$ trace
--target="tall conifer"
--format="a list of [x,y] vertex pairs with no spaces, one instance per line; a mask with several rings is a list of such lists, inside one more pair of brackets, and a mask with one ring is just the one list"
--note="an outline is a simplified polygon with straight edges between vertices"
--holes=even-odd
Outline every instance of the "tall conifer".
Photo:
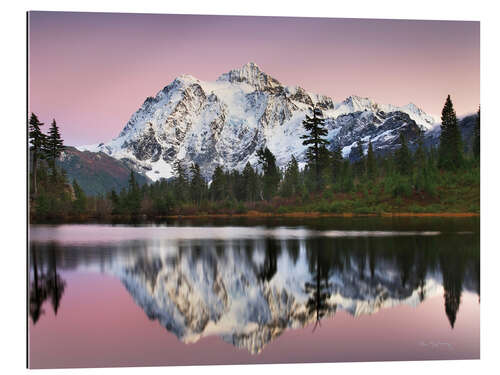
[[353,154],[355,170],[358,177],[363,177],[365,176],[366,168],[366,162],[363,149],[363,145],[361,139],[359,139],[356,144],[356,145],[351,152]]
[[40,158],[43,158],[44,154],[45,135],[41,131],[40,127],[44,125],[44,123],[40,122],[37,116],[32,112],[29,122],[29,134],[30,152],[32,164],[32,186],[34,195],[38,194],[37,193],[37,176],[38,162]]
[[442,111],[441,121],[442,119],[439,152],[439,159],[438,164],[440,168],[447,170],[455,170],[463,166],[464,159],[463,154],[463,147],[462,140],[455,111],[449,94]]
[[206,184],[205,180],[201,174],[201,171],[199,165],[195,163],[193,163],[190,168],[191,176],[190,186],[191,194],[191,198],[198,206],[205,197],[206,193]]
[[369,141],[368,147],[366,164],[367,166],[367,174],[370,180],[372,180],[372,181],[376,178],[377,174],[377,167],[374,153],[371,141]]
[[179,202],[185,202],[189,193],[189,186],[188,175],[186,169],[180,160],[176,160],[174,164],[174,170],[176,178],[174,183],[175,197]]
[[258,177],[253,168],[249,162],[247,162],[244,169],[242,173],[242,177],[244,189],[245,200],[249,202],[253,202],[258,199],[259,190],[258,181]]
[[44,146],[46,157],[48,161],[50,167],[51,167],[54,174],[56,173],[56,166],[55,164],[57,159],[60,155],[64,149],[63,141],[60,135],[59,129],[55,120],[53,118],[49,132],[48,136],[46,137],[45,146]]
[[322,149],[330,143],[326,138],[328,131],[325,126],[325,123],[322,112],[318,107],[312,107],[308,109],[312,113],[312,117],[306,114],[304,121],[302,123],[308,133],[300,137],[303,139],[302,145],[308,146],[306,153],[307,160],[314,170],[316,190],[318,190],[321,185],[321,169]]
[[212,181],[210,187],[210,193],[213,201],[222,201],[225,197],[225,193],[226,177],[222,168],[219,164],[215,169],[212,176]]
[[400,141],[401,145],[399,149],[397,149],[395,153],[396,165],[398,170],[400,174],[408,176],[412,174],[412,160],[410,152],[408,146],[406,138],[403,133],[400,133]]
[[282,186],[282,192],[284,196],[288,197],[293,196],[299,193],[301,189],[300,188],[300,173],[297,160],[293,154],[292,157],[285,170],[283,183]]
[[276,163],[276,159],[273,153],[266,147],[263,147],[257,150],[258,161],[262,168],[263,174],[263,197],[265,200],[269,200],[276,194],[281,177],[280,175],[280,171]]
[[342,153],[340,146],[336,146],[338,147],[335,147],[332,153],[331,162],[332,174],[332,178],[334,183],[339,183],[342,171],[343,158]]
[[479,160],[480,156],[480,109],[478,109],[476,122],[475,125],[473,143],[473,153],[475,158]]

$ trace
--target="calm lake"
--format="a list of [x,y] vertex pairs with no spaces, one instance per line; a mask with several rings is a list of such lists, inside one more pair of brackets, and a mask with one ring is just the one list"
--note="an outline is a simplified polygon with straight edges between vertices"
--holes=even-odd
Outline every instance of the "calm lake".
[[476,359],[480,353],[480,270],[479,219],[409,218],[324,218],[312,220],[281,219],[265,220],[199,220],[140,224],[30,225],[29,284],[29,363],[32,368],[172,365],[451,359]]

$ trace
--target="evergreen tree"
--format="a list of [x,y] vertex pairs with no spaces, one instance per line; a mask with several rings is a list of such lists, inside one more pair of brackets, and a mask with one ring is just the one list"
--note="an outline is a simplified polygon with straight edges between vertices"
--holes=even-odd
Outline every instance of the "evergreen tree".
[[242,173],[242,178],[244,190],[244,200],[248,202],[253,202],[258,199],[259,191],[258,177],[256,173],[252,167],[249,162],[247,162],[244,169]]
[[117,214],[121,213],[121,209],[120,204],[119,197],[115,190],[113,189],[110,194],[109,198],[111,202],[112,212],[112,214]]
[[363,147],[361,140],[358,140],[356,145],[352,151],[354,160],[355,171],[357,176],[361,178],[365,176],[366,170],[366,162],[364,154]]
[[456,115],[450,96],[449,94],[442,111],[441,122],[442,120],[441,128],[439,152],[439,168],[447,170],[455,170],[463,166],[464,159],[463,156],[463,145]]
[[263,147],[257,150],[258,161],[262,168],[263,174],[263,187],[262,192],[264,200],[270,200],[276,193],[278,189],[279,183],[281,178],[279,169],[276,163],[276,159],[273,153],[266,147]]
[[227,171],[226,174],[226,182],[225,189],[226,187],[225,193],[227,198],[232,201],[238,199],[237,197],[242,195],[241,188],[239,181],[240,179],[240,175],[238,171],[237,170],[233,170],[231,171]]
[[374,181],[377,176],[377,166],[375,157],[371,141],[369,141],[368,149],[367,153],[366,162],[367,172],[368,178],[372,181]]
[[32,184],[33,194],[36,195],[37,193],[37,178],[38,162],[40,158],[44,157],[43,150],[45,142],[45,136],[42,132],[40,128],[45,123],[41,123],[36,115],[32,112],[29,122],[29,140],[30,146],[32,166]]
[[426,154],[423,137],[423,132],[420,132],[420,133],[417,139],[417,148],[415,152],[414,161],[415,159],[415,165],[417,169],[424,169],[426,166],[427,162],[426,158]]
[[417,140],[417,148],[415,152],[414,159],[416,170],[415,185],[416,191],[424,191],[432,195],[434,191],[435,180],[432,166],[429,162],[425,148],[423,140],[423,132],[421,132]]
[[473,153],[475,158],[479,160],[480,158],[480,109],[478,109],[476,122],[475,125],[473,143]]
[[246,199],[246,186],[244,185],[244,181],[242,173],[241,173],[237,170],[233,170],[231,174],[232,183],[233,187],[233,194],[236,200],[239,201],[245,201]]
[[284,177],[282,185],[282,192],[283,196],[288,197],[296,195],[301,191],[300,184],[300,173],[298,165],[296,158],[292,154],[292,157],[285,170]]
[[401,145],[399,149],[397,149],[395,153],[396,165],[398,171],[401,175],[410,176],[412,172],[412,160],[410,152],[408,147],[406,138],[403,133],[400,133],[400,141]]
[[224,200],[225,196],[226,184],[226,178],[223,170],[221,166],[217,166],[215,169],[212,177],[212,181],[210,187],[210,192],[212,200],[216,201],[220,201]]
[[191,194],[191,198],[195,203],[195,204],[199,205],[206,195],[206,183],[201,173],[199,165],[193,162],[190,169],[191,175],[190,188]]
[[87,198],[83,190],[79,185],[75,179],[73,181],[73,190],[75,195],[75,199],[73,202],[73,208],[74,212],[78,214],[82,214],[85,213],[87,206]]
[[54,176],[56,173],[56,161],[59,156],[64,149],[63,141],[60,136],[59,129],[56,123],[55,118],[51,124],[48,135],[45,142],[44,149],[47,160],[49,165],[52,170]]
[[353,190],[354,186],[354,176],[353,167],[349,160],[345,160],[342,164],[341,173],[341,177],[340,181],[341,185],[340,187],[343,192],[350,192]]
[[306,157],[309,163],[312,167],[314,169],[316,189],[319,190],[321,183],[321,156],[322,146],[326,147],[330,143],[325,138],[328,134],[322,112],[318,107],[312,107],[309,109],[312,113],[312,117],[306,114],[304,121],[302,123],[308,133],[300,137],[305,140],[301,143],[308,147],[306,153]]
[[334,183],[339,183],[342,171],[341,172],[343,161],[342,152],[340,146],[338,146],[333,150],[331,158],[332,178],[332,179]]
[[179,202],[184,202],[187,200],[189,191],[189,183],[186,169],[180,160],[176,160],[174,164],[175,181],[174,183],[175,199]]
[[131,170],[129,179],[128,184],[128,189],[126,201],[127,203],[128,212],[133,215],[139,214],[141,206],[141,194],[140,189],[137,183],[134,172]]
[[319,149],[319,158],[318,162],[320,174],[319,187],[316,181],[316,189],[322,190],[325,186],[326,183],[332,180],[332,167],[331,169],[332,161],[332,154],[325,145],[321,145]]

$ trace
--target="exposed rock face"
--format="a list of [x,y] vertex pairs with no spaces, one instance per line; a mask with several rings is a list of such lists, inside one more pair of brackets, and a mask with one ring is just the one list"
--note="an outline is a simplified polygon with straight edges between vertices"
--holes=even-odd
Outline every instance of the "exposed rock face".
[[393,150],[398,144],[399,131],[405,132],[411,144],[419,131],[431,129],[435,120],[411,103],[403,107],[376,104],[372,99],[352,96],[341,102],[335,103],[328,97],[307,92],[303,88],[283,86],[279,81],[265,73],[254,63],[250,63],[222,75],[214,82],[203,82],[189,75],[180,76],[153,97],[148,97],[127,123],[117,138],[105,144],[81,146],[81,150],[102,151],[118,159],[126,158],[132,162],[151,179],[172,177],[174,161],[179,160],[187,164],[194,162],[198,163],[206,177],[210,177],[216,166],[221,165],[228,169],[242,169],[247,161],[256,165],[256,149],[265,145],[275,154],[279,165],[283,166],[294,154],[300,163],[305,161],[305,149],[300,138],[304,133],[302,122],[309,108],[314,105],[322,109],[329,130],[328,137],[333,147],[340,146],[347,158],[354,143],[360,140],[366,143],[371,140],[376,150],[381,152]]

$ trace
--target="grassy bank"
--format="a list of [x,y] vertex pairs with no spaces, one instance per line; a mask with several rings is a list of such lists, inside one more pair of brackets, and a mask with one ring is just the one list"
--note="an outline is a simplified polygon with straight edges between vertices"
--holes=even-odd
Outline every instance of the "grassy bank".
[[411,177],[385,178],[381,177],[371,182],[367,179],[357,181],[351,191],[346,192],[334,185],[327,186],[322,192],[296,194],[290,197],[275,196],[273,199],[250,202],[239,201],[233,198],[222,200],[204,199],[198,203],[177,201],[173,196],[168,204],[157,205],[145,194],[135,213],[131,214],[126,210],[118,211],[113,208],[112,199],[105,197],[98,198],[88,197],[82,209],[77,209],[76,200],[64,210],[58,210],[55,215],[37,215],[36,204],[31,205],[31,222],[77,222],[127,220],[135,218],[160,219],[164,218],[225,217],[293,217],[300,218],[330,216],[441,216],[445,217],[458,216],[478,216],[480,211],[480,175],[479,167],[453,172],[437,172],[430,189],[417,189],[414,181]]

